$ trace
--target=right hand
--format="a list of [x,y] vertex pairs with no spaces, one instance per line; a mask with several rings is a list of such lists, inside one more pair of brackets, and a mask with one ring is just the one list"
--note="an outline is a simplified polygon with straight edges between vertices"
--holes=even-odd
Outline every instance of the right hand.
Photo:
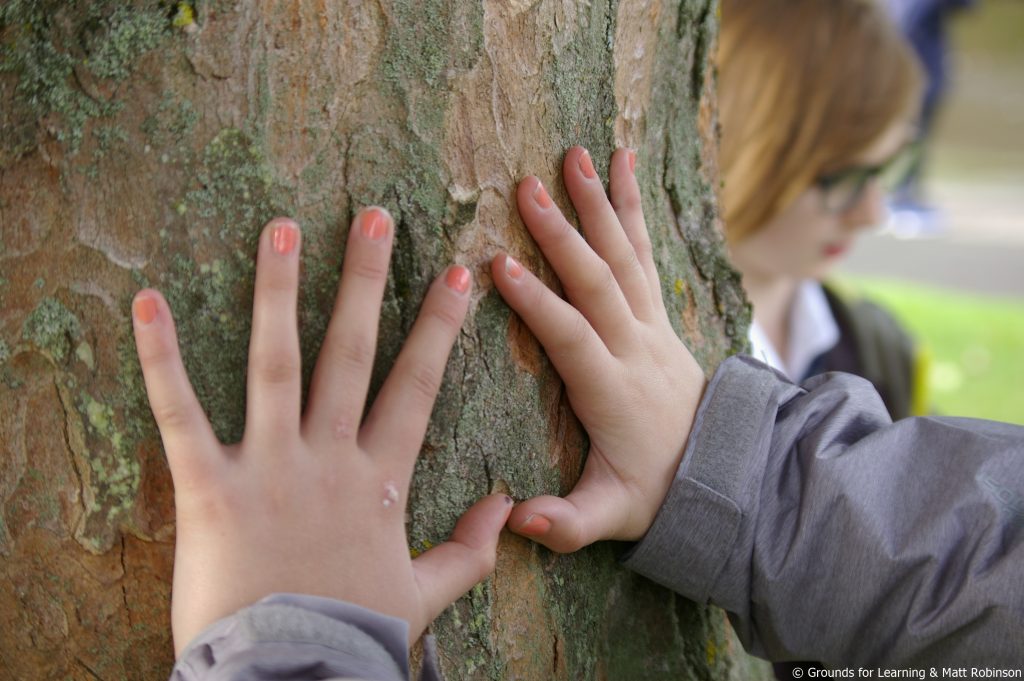
[[526,177],[518,186],[517,203],[524,222],[561,281],[570,302],[561,299],[507,254],[498,254],[492,261],[493,278],[500,293],[536,336],[565,383],[570,403],[589,435],[591,446],[581,478],[567,497],[539,496],[516,505],[507,527],[558,552],[571,552],[601,539],[639,540],[651,525],[678,468],[707,379],[669,323],[642,210],[639,189],[633,171],[635,152],[620,148],[612,157],[610,173],[610,204],[587,151],[575,146],[566,155],[562,173],[587,240],[568,223],[536,177]]

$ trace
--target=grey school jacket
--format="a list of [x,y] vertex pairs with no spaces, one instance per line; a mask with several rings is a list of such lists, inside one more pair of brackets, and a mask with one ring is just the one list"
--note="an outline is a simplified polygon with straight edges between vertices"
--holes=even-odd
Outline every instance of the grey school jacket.
[[[1024,664],[1024,428],[986,421],[952,418],[917,418],[891,422],[879,397],[867,381],[845,374],[824,374],[795,387],[765,365],[745,356],[723,362],[704,394],[683,459],[665,501],[647,535],[624,556],[624,565],[691,599],[723,606],[748,651],[774,660],[815,659],[833,666],[1021,668]],[[211,627],[193,642],[175,667],[173,681],[247,679],[408,679],[405,623],[346,603],[295,595],[275,595]],[[422,679],[438,679],[436,656],[429,649]]]

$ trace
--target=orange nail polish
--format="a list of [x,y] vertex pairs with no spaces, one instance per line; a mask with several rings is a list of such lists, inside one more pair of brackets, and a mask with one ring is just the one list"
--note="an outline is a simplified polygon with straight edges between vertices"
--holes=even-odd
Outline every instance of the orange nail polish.
[[578,162],[582,173],[586,178],[591,179],[595,178],[597,174],[592,162],[589,152],[584,151],[584,152],[580,157]]
[[518,532],[524,534],[536,536],[544,534],[551,528],[551,521],[541,515],[531,514],[519,527]]
[[298,241],[298,232],[294,225],[288,224],[281,224],[274,227],[272,231],[272,242],[273,248],[278,254],[287,255],[293,251]]
[[630,171],[635,174],[636,158],[636,153],[634,150],[630,149],[628,153],[628,160]]
[[363,235],[370,239],[375,241],[381,239],[385,234],[387,230],[387,218],[383,211],[376,209],[372,209],[363,215],[361,228]]
[[142,324],[147,325],[154,320],[157,311],[156,302],[153,298],[147,297],[140,297],[135,300],[133,306],[133,313],[138,322]]
[[533,194],[533,198],[540,208],[546,210],[552,206],[552,202],[543,185],[539,180],[537,186]]
[[470,273],[468,269],[462,266],[452,266],[449,270],[446,276],[446,285],[453,290],[461,294],[465,294],[469,290],[470,284]]

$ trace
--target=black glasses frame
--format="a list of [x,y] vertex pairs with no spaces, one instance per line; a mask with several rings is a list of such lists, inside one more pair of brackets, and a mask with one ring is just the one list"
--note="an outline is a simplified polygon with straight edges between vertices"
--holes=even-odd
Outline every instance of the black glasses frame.
[[[815,185],[822,191],[826,209],[833,213],[839,214],[849,210],[859,203],[868,184],[876,178],[883,178],[886,191],[891,191],[904,182],[916,166],[922,150],[921,140],[916,140],[906,145],[881,164],[854,166],[821,176],[815,180]],[[843,191],[836,193],[841,186]]]

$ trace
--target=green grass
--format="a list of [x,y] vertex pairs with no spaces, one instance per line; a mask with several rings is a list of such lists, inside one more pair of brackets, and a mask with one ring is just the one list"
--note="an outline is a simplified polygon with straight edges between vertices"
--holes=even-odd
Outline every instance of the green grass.
[[881,279],[848,278],[848,282],[874,301],[887,307],[926,350],[930,359],[929,382],[931,402],[940,414],[955,416],[968,416],[1024,424],[1024,303],[1012,300],[978,296],[931,287]]
[[968,11],[955,15],[951,25],[954,43],[957,48],[975,54],[1019,58],[1024,49],[1021,44],[1021,31],[1024,26],[1024,4],[1017,0],[984,0]]

